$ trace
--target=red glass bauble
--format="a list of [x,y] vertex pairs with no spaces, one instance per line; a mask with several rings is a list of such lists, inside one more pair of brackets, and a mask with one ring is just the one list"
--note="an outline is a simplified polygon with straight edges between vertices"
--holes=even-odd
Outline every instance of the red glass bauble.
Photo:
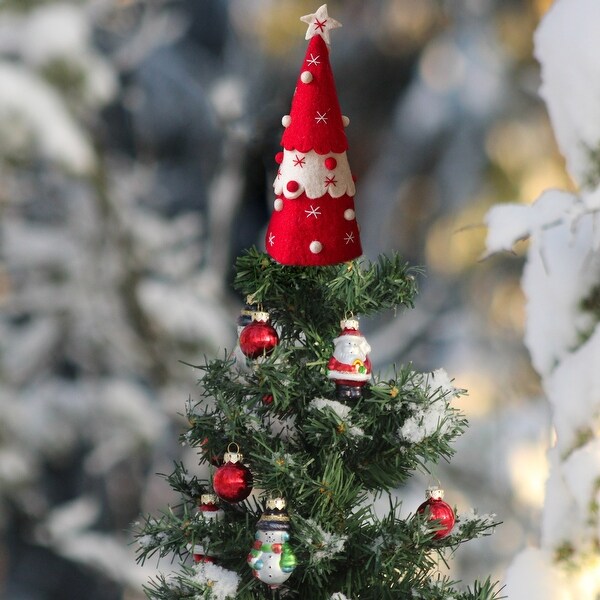
[[233,503],[240,502],[249,496],[252,490],[253,479],[251,471],[244,465],[238,462],[227,462],[216,470],[213,479],[213,487],[216,494],[223,500]]
[[272,325],[267,322],[256,320],[244,327],[239,338],[239,346],[245,356],[251,359],[255,359],[261,356],[270,354],[277,345],[279,341],[278,334]]
[[418,507],[417,512],[421,514],[427,514],[430,521],[436,521],[436,525],[441,528],[435,532],[434,539],[440,539],[446,537],[451,531],[455,522],[455,515],[451,506],[442,499],[438,499],[430,497]]

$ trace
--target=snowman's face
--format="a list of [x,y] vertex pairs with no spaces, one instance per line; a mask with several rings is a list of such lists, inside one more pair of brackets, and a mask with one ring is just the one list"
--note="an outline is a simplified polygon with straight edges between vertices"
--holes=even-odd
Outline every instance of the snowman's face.
[[289,533],[285,531],[261,531],[259,530],[257,538],[262,542],[267,544],[280,543],[285,542],[289,540]]

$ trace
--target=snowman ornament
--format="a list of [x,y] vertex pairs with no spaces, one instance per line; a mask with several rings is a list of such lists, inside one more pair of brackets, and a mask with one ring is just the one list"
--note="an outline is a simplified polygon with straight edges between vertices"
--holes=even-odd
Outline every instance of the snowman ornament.
[[282,497],[268,499],[265,510],[258,521],[254,544],[248,557],[247,562],[253,570],[253,575],[272,589],[276,589],[288,579],[296,566],[296,559],[289,544],[289,533],[290,527],[289,516],[286,510],[286,502]]

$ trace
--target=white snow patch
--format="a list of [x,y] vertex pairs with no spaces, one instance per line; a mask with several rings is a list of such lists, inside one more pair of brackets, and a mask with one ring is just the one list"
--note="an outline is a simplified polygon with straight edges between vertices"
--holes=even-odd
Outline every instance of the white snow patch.
[[0,53],[20,56],[23,62],[33,69],[40,70],[54,61],[60,61],[81,75],[85,100],[93,106],[103,105],[114,97],[118,87],[116,74],[110,63],[94,49],[89,16],[86,13],[86,8],[67,3],[44,4],[24,14],[19,14],[12,12],[0,13]]
[[506,586],[505,592],[511,600],[582,600],[574,597],[569,590],[564,575],[554,565],[550,556],[541,550],[529,548],[522,551],[515,559],[508,570],[505,582]]
[[533,365],[543,378],[547,376],[556,366],[580,341],[589,330],[594,318],[581,310],[580,304],[598,281],[589,274],[600,272],[600,256],[591,253],[592,234],[594,226],[592,215],[586,215],[580,219],[574,228],[566,221],[532,237],[522,281],[523,290],[527,298],[525,342],[531,354]]
[[365,436],[363,429],[353,425],[350,417],[351,407],[337,401],[323,398],[314,398],[309,404],[308,409],[322,411],[329,409],[337,416],[341,423],[345,424],[348,437],[357,438]]
[[486,241],[486,254],[511,250],[516,242],[526,239],[533,234],[540,233],[549,227],[557,225],[565,220],[577,198],[570,193],[557,190],[547,190],[531,205],[508,204],[496,205],[486,214],[485,220],[488,230]]
[[200,563],[194,567],[196,572],[192,580],[203,585],[209,586],[212,600],[225,600],[235,598],[240,579],[240,576],[236,573],[211,563]]
[[[582,525],[578,516],[578,507],[566,483],[562,467],[562,455],[556,446],[548,450],[548,458],[550,466],[549,477],[546,484],[546,496],[542,518],[541,544],[543,548],[555,548],[568,541],[575,547],[580,547],[585,536],[589,529],[586,525]],[[564,517],[569,514],[569,518]]]
[[[472,522],[476,521],[485,526],[495,523],[497,515],[494,513],[479,514],[475,508],[470,508],[469,510],[462,512],[457,515],[457,521],[459,525],[459,530],[466,525]],[[475,537],[480,537],[484,533],[480,533]],[[492,532],[492,530],[487,530],[486,532]]]
[[439,369],[431,373],[423,375],[420,385],[428,394],[432,395],[431,401],[415,408],[413,413],[398,430],[398,435],[400,439],[414,443],[418,443],[435,434],[444,435],[452,431],[456,425],[457,413],[450,409],[449,401],[458,394],[459,390],[454,387],[448,375],[444,369]]
[[563,468],[564,477],[572,496],[577,504],[582,515],[586,515],[592,502],[597,502],[600,498],[598,485],[600,481],[600,438],[596,438],[582,447],[577,449],[570,454],[568,458],[564,461]]
[[314,563],[318,563],[324,560],[331,559],[336,555],[342,552],[347,540],[347,536],[340,535],[326,531],[314,520],[308,518],[307,523],[312,531],[312,534],[309,533],[306,538],[306,543],[315,545],[319,548],[312,555],[312,559]]
[[461,391],[452,384],[452,380],[444,369],[441,368],[429,373],[422,374],[421,386],[427,392],[434,390],[438,391],[440,396],[447,397],[453,397],[459,395]]
[[553,410],[553,418],[557,436],[557,447],[562,453],[567,453],[577,444],[578,436],[585,432],[597,431],[600,426],[600,370],[594,366],[600,364],[600,328],[597,327],[591,337],[575,351],[567,354],[553,371],[542,383]]
[[[47,83],[24,69],[8,62],[0,62],[0,131],[4,142],[16,139],[14,134],[4,135],[10,129],[19,129],[23,132],[20,139],[25,143],[30,140],[38,147],[41,154],[48,159],[57,161],[76,173],[83,174],[92,170],[96,159],[92,147],[83,131],[67,111],[61,98]],[[16,152],[22,152],[26,148],[15,148]]]
[[542,21],[535,34],[535,55],[540,62],[542,83],[540,93],[546,103],[556,138],[561,151],[565,158],[569,172],[580,185],[585,182],[586,176],[593,165],[587,149],[598,149],[600,142],[600,67],[600,37],[597,32],[600,19],[600,3],[596,0],[557,0]]

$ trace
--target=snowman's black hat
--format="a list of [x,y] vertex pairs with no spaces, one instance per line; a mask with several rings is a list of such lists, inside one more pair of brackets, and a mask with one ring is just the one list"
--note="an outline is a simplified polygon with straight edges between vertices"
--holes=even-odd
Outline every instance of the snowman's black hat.
[[290,531],[290,520],[286,508],[286,503],[284,499],[280,497],[276,498],[271,498],[267,500],[266,507],[257,524],[257,528],[262,531]]

